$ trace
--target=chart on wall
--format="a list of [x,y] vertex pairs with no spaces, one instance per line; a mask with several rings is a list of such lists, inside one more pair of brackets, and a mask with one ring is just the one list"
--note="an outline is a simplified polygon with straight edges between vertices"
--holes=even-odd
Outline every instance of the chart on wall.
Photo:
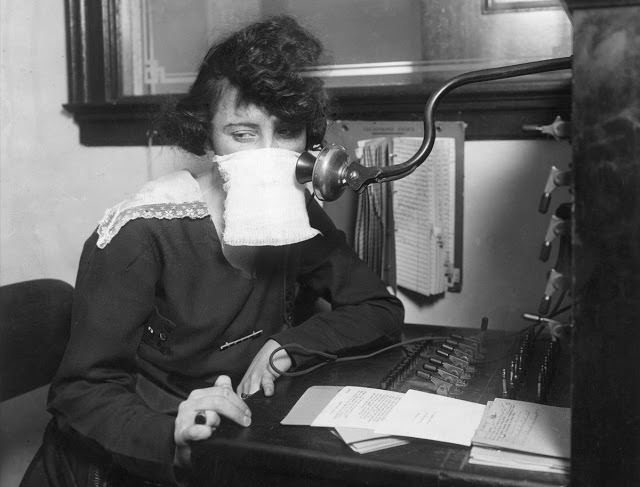
[[[462,284],[463,182],[464,172],[464,137],[466,124],[462,122],[437,122],[436,139],[429,157],[410,176],[385,184],[373,184],[357,196],[353,244],[359,256],[392,288],[401,287],[428,296],[440,295],[446,292],[459,292]],[[407,121],[335,121],[330,124],[328,132],[331,142],[343,145],[351,152],[351,156],[365,166],[385,166],[405,162],[416,153],[422,142],[423,123]]]

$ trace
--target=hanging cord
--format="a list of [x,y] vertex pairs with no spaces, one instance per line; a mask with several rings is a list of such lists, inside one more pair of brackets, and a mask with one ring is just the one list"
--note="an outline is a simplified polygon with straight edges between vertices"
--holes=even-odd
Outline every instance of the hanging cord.
[[157,130],[149,130],[146,132],[147,140],[146,160],[147,170],[147,180],[150,181],[153,179],[153,150],[154,138],[157,134]]
[[[330,363],[334,363],[352,361],[370,358],[392,349],[418,342],[425,341],[444,341],[448,337],[436,336],[424,336],[416,338],[402,341],[367,354],[342,357],[338,357],[337,355],[308,348],[296,343],[286,344],[275,349],[271,354],[269,358],[269,364],[276,373],[280,376],[288,376],[293,377],[305,375],[321,367]],[[281,350],[296,352],[303,355],[311,355],[321,357],[325,359],[325,361],[302,370],[291,372],[282,371],[275,366],[274,361],[274,356]]]

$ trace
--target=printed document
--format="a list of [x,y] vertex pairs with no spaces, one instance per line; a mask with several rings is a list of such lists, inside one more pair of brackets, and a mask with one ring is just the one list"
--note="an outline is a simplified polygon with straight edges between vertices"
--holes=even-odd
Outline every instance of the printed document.
[[378,426],[375,430],[376,433],[384,433],[425,439],[462,445],[471,446],[471,440],[483,416],[485,406],[481,404],[415,390],[409,390],[385,419]]

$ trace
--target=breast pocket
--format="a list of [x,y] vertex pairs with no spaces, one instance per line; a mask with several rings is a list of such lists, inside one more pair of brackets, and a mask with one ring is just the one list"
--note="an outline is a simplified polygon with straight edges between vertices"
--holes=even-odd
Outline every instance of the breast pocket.
[[171,353],[171,336],[177,326],[173,321],[160,313],[157,306],[146,322],[142,340],[145,344],[154,348],[164,355]]

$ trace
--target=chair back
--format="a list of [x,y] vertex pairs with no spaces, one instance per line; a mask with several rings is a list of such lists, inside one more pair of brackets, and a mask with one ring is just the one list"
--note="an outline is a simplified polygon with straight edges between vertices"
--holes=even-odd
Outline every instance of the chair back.
[[73,292],[73,287],[64,281],[53,279],[36,279],[0,286],[0,402],[47,384],[51,381],[57,369],[69,338]]

